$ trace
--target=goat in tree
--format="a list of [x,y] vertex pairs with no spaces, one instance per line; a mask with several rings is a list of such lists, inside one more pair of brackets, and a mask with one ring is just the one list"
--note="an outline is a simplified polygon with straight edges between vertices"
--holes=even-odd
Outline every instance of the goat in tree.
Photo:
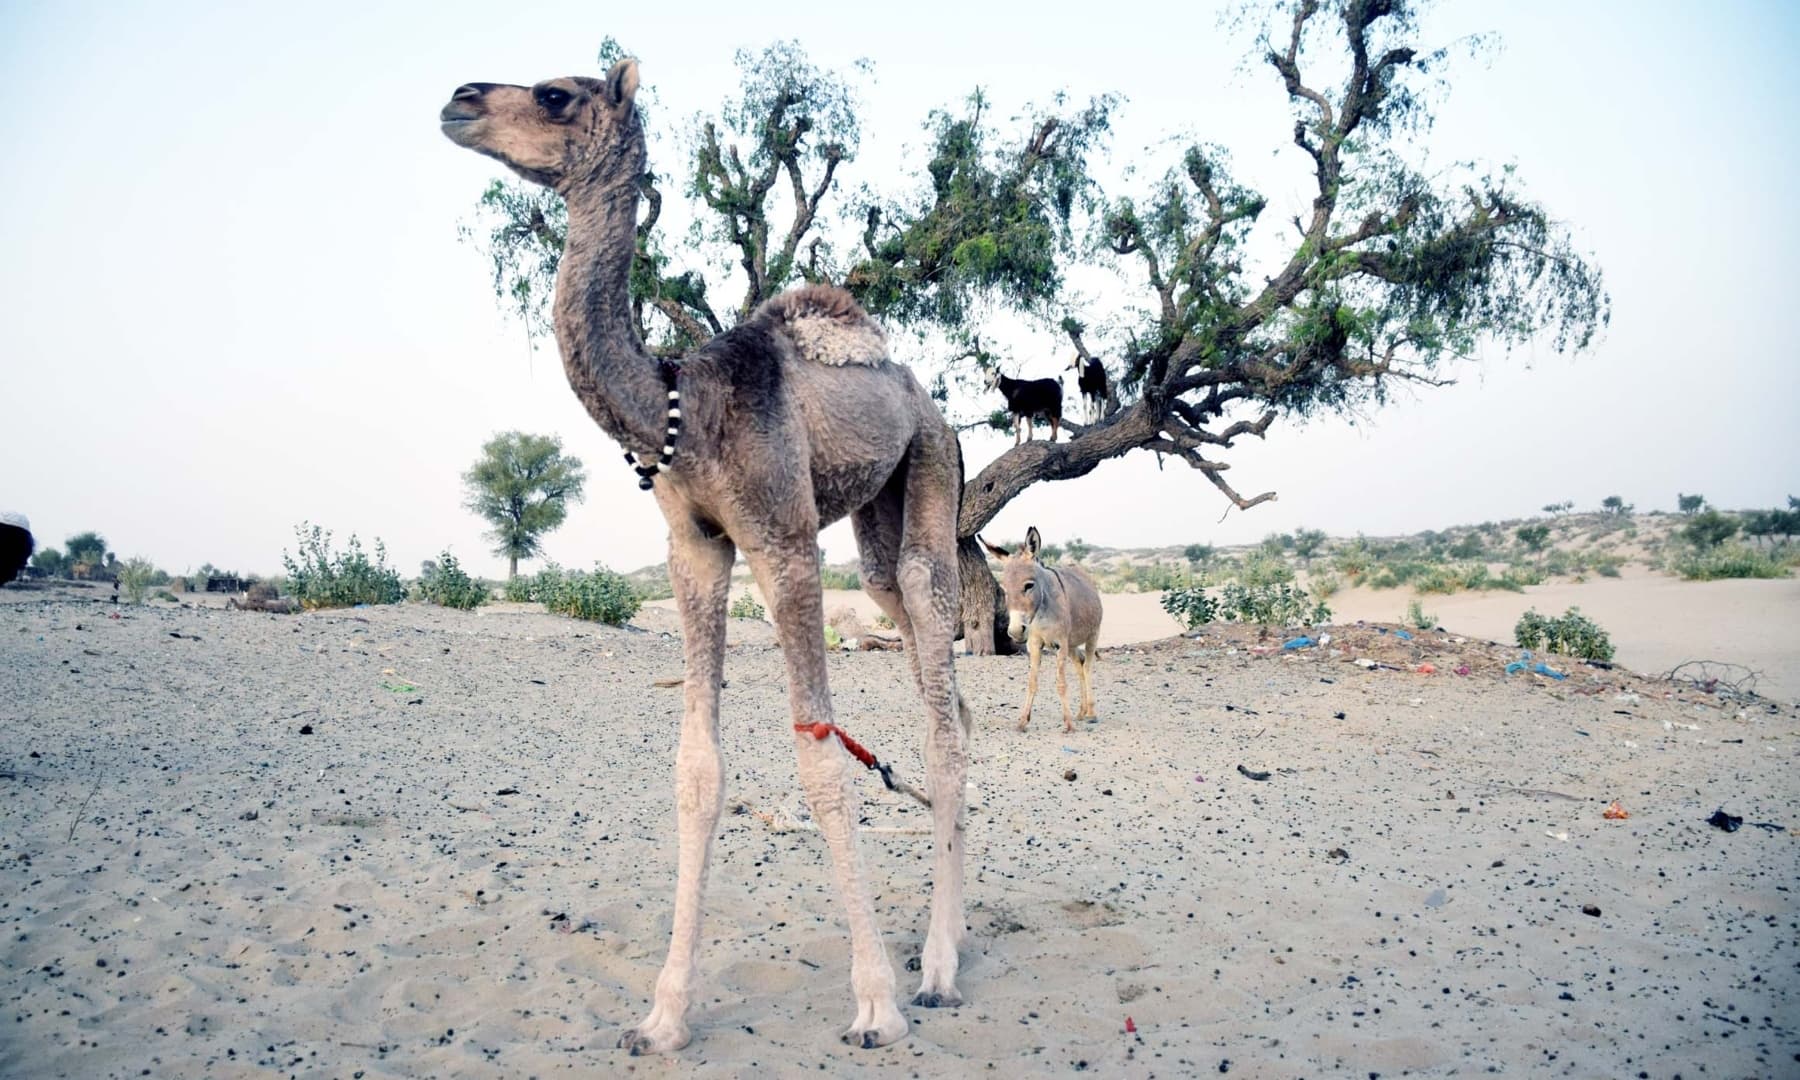
[[1056,379],[1019,380],[1010,378],[996,370],[987,385],[989,389],[997,390],[1006,398],[1008,411],[1014,419],[1015,447],[1033,436],[1033,420],[1041,418],[1048,421],[1051,431],[1050,441],[1054,443],[1059,432],[1062,412],[1062,386]]
[[557,78],[530,87],[473,82],[458,88],[440,114],[442,130],[456,144],[501,160],[522,177],[560,192],[568,206],[568,227],[552,310],[569,384],[600,427],[648,464],[637,469],[670,525],[669,573],[683,623],[686,677],[677,766],[677,885],[671,944],[649,1015],[619,1040],[633,1054],[676,1050],[689,1041],[704,886],[725,790],[717,722],[731,566],[741,550],[768,599],[787,669],[799,778],[827,846],[850,926],[855,1017],[842,1038],[865,1049],[894,1042],[907,1032],[856,845],[857,808],[851,758],[832,733],[833,710],[826,677],[817,537],[820,527],[848,515],[853,519],[865,588],[898,628],[928,715],[926,751],[934,828],[934,882],[916,1006],[956,1006],[962,999],[954,983],[963,934],[961,810],[970,720],[956,689],[951,651],[959,594],[956,535],[961,462],[955,437],[911,371],[890,359],[882,330],[841,290],[816,285],[778,295],[677,364],[653,359],[638,336],[627,282],[647,146],[634,102],[639,66],[627,58],[602,78]]
[[1109,391],[1106,370],[1099,360],[1090,356],[1085,357],[1077,351],[1066,369],[1077,372],[1078,391],[1086,409],[1084,415],[1087,423],[1094,423],[1101,419],[1104,406]]

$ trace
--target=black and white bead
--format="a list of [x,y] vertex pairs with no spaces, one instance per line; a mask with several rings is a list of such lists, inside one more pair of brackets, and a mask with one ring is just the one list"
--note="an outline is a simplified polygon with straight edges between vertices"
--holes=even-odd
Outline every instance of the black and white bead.
[[638,465],[636,456],[629,451],[623,456],[639,475],[639,487],[643,490],[651,490],[653,486],[653,477],[671,464],[681,425],[680,395],[676,383],[677,370],[671,365],[664,368],[664,380],[668,387],[668,404],[666,433],[659,460],[648,466]]

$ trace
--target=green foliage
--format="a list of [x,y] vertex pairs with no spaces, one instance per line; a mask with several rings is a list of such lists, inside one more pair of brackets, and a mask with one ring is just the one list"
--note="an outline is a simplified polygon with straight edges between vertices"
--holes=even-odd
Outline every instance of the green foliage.
[[529,589],[513,587],[517,580],[508,583],[506,595],[509,600],[526,599],[542,603],[549,612],[612,625],[621,625],[630,620],[640,609],[642,601],[628,578],[597,563],[593,572],[566,571],[554,564],[547,565],[529,580]]
[[581,501],[586,477],[579,459],[563,453],[559,438],[513,431],[498,434],[483,445],[482,455],[464,476],[466,506],[493,526],[490,537],[495,543],[494,553],[509,560],[509,577],[516,575],[518,560],[539,554],[543,535],[564,523],[568,503]]
[[1213,545],[1200,543],[1195,543],[1184,547],[1183,556],[1188,562],[1198,565],[1205,565],[1214,557],[1215,549]]
[[1170,615],[1189,629],[1214,621],[1240,622],[1279,627],[1320,624],[1330,621],[1331,610],[1322,600],[1314,602],[1301,590],[1288,583],[1272,583],[1250,586],[1234,581],[1223,585],[1214,598],[1205,584],[1192,584],[1170,589],[1162,596],[1161,605]]
[[1543,511],[1552,515],[1553,517],[1562,514],[1567,513],[1573,509],[1574,503],[1571,499],[1563,502],[1548,504],[1541,508]]
[[1601,504],[1602,512],[1608,515],[1618,517],[1629,517],[1634,509],[1632,505],[1626,504],[1620,495],[1610,495],[1603,499]]
[[760,620],[766,618],[766,610],[747,589],[736,599],[731,603],[728,609],[728,616],[732,618],[753,619]]
[[1718,547],[1737,533],[1740,526],[1739,520],[1709,508],[1703,511],[1691,513],[1681,531],[1682,536],[1687,542],[1700,551]]
[[1295,571],[1278,555],[1270,555],[1263,551],[1251,551],[1245,555],[1235,568],[1235,576],[1239,582],[1253,589],[1276,584],[1292,582],[1295,578]]
[[1327,539],[1326,534],[1320,530],[1310,530],[1302,528],[1293,533],[1292,548],[1298,557],[1309,562],[1316,555],[1322,551]]
[[78,566],[94,567],[104,565],[108,553],[106,542],[98,533],[90,531],[70,536],[64,544],[66,563],[71,568]]
[[1335,573],[1327,571],[1311,575],[1307,587],[1307,591],[1315,600],[1324,601],[1337,593],[1342,587],[1342,579]]
[[1525,546],[1527,550],[1534,553],[1542,551],[1548,542],[1550,531],[1548,527],[1540,523],[1534,523],[1521,526],[1515,530],[1515,535],[1521,544]]
[[1614,649],[1606,632],[1595,623],[1579,613],[1579,609],[1572,607],[1562,617],[1552,618],[1541,615],[1533,609],[1522,615],[1515,627],[1515,640],[1522,649],[1543,649],[1563,655],[1589,660],[1610,661],[1614,655]]
[[1423,610],[1421,602],[1415,598],[1409,602],[1406,614],[1406,623],[1418,629],[1427,630],[1437,626],[1437,617]]
[[828,567],[821,567],[820,574],[821,589],[830,590],[859,590],[861,586],[859,574],[854,571],[843,571]]
[[156,567],[147,559],[140,557],[133,557],[117,564],[116,575],[121,590],[130,603],[141,605],[144,601],[158,574]]
[[1447,550],[1447,554],[1451,557],[1459,559],[1470,560],[1481,558],[1485,552],[1485,546],[1481,532],[1472,530],[1463,535],[1452,545]]
[[1705,506],[1705,499],[1703,495],[1678,493],[1678,507],[1679,513],[1685,516],[1692,515],[1700,511]]
[[180,603],[179,598],[173,593],[166,589],[159,589],[151,595],[151,599],[159,600],[174,603]]
[[282,558],[291,594],[308,610],[354,606],[358,604],[392,604],[404,599],[405,589],[397,571],[387,566],[385,545],[376,539],[373,560],[364,551],[358,538],[353,534],[342,553],[332,551],[330,532],[306,523],[296,527],[297,554],[291,555],[284,550]]
[[1744,534],[1760,541],[1769,540],[1778,535],[1790,539],[1800,534],[1800,509],[1788,508],[1750,511],[1742,516],[1742,530]]
[[1092,546],[1078,537],[1073,537],[1064,545],[1071,562],[1081,562],[1092,550]]
[[422,567],[422,572],[416,587],[418,598],[446,607],[469,610],[487,602],[491,598],[486,584],[470,577],[450,552],[446,549],[436,561],[427,561]]
[[1779,578],[1789,576],[1789,568],[1772,553],[1760,551],[1738,544],[1723,544],[1717,547],[1706,548],[1678,557],[1673,564],[1674,571],[1684,579],[1697,581],[1751,578],[1758,579]]
[[62,577],[68,574],[68,561],[64,555],[54,547],[46,547],[38,550],[31,556],[30,565],[43,574],[50,577]]

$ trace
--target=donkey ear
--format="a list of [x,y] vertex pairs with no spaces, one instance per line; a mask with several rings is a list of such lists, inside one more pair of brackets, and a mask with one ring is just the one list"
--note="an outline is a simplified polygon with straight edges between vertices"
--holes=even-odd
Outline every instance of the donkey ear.
[[615,63],[606,76],[603,97],[607,104],[615,110],[622,110],[632,102],[639,85],[639,73],[637,60],[630,58],[624,58]]
[[1035,526],[1028,528],[1026,539],[1026,546],[1029,553],[1034,557],[1037,555],[1041,547],[1041,537],[1039,532]]
[[989,543],[977,534],[976,539],[989,554],[997,558],[1005,559],[1010,557],[1010,552],[1005,549]]

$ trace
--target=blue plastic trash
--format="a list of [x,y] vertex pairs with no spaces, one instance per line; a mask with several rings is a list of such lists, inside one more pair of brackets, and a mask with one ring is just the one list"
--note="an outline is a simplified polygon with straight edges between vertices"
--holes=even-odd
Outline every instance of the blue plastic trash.
[[1304,648],[1312,645],[1316,642],[1309,636],[1300,636],[1285,642],[1281,647],[1285,650],[1292,650]]
[[1551,677],[1557,680],[1562,680],[1566,678],[1566,675],[1548,666],[1545,662],[1539,661],[1531,670],[1535,673]]
[[1412,635],[1404,630],[1396,629],[1393,634],[1398,638],[1409,641],[1412,640]]
[[1505,672],[1508,675],[1519,673],[1526,670],[1526,664],[1520,661],[1516,661],[1506,665]]

